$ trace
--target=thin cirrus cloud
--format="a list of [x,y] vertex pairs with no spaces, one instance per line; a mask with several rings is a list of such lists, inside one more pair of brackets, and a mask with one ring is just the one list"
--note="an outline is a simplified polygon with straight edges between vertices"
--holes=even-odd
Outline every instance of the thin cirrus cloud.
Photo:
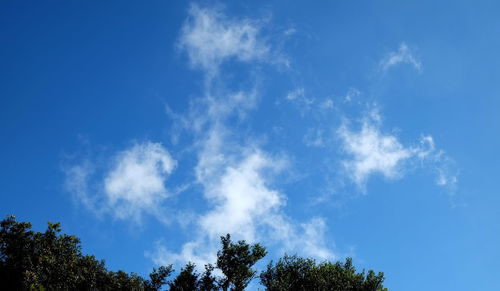
[[353,130],[344,122],[337,131],[337,136],[341,142],[343,151],[345,155],[342,164],[349,177],[362,191],[366,191],[366,183],[371,176],[378,174],[388,179],[398,179],[404,176],[407,170],[414,165],[422,165],[436,173],[436,185],[453,188],[457,182],[457,170],[455,170],[452,159],[447,156],[442,150],[437,150],[435,147],[434,139],[428,135],[421,138],[417,146],[408,146],[403,144],[396,135],[381,131],[382,118],[377,109],[373,108],[363,117],[359,130]]
[[303,116],[306,111],[309,111],[314,104],[315,100],[314,98],[309,98],[305,95],[305,91],[304,88],[298,88],[289,92],[288,92],[285,98],[286,101],[295,105],[300,111]]
[[388,71],[391,68],[401,64],[408,64],[420,72],[422,71],[422,63],[415,54],[413,50],[403,41],[399,46],[398,50],[390,52],[389,54],[380,61],[379,66],[380,70],[384,72]]
[[89,161],[73,166],[66,170],[66,186],[78,201],[82,203],[85,207],[99,215],[110,214],[117,219],[140,222],[144,214],[150,214],[163,221],[167,221],[159,205],[170,195],[165,185],[166,180],[176,166],[176,162],[162,145],[158,143],[144,142],[133,146],[115,155],[107,172],[96,179],[94,169]]

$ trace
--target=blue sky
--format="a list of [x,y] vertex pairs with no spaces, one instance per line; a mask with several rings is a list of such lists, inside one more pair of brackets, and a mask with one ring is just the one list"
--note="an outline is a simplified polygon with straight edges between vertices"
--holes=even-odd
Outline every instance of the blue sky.
[[500,71],[499,4],[494,1],[345,1],[314,2],[264,1],[241,2],[135,1],[2,1],[0,8],[0,167],[1,212],[29,221],[40,231],[47,221],[61,221],[65,232],[80,236],[85,251],[105,260],[110,268],[146,274],[157,264],[195,262],[200,266],[214,259],[219,236],[229,232],[237,239],[263,243],[269,250],[268,260],[289,252],[328,261],[352,256],[358,267],[384,271],[389,290],[490,290],[500,283],[497,275],[500,261],[500,198],[497,191],[500,138]]

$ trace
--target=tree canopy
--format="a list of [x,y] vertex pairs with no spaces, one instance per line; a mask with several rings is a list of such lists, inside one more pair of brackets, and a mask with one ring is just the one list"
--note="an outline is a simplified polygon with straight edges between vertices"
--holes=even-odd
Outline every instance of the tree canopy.
[[282,291],[286,290],[301,291],[314,290],[323,291],[381,291],[388,290],[383,288],[384,274],[380,273],[376,274],[372,271],[357,273],[351,258],[347,258],[345,263],[338,262],[334,263],[328,262],[323,262],[318,264],[312,259],[307,259],[296,256],[290,256],[286,255],[276,263],[270,262],[266,270],[261,273],[260,280],[265,289],[271,291]]
[[[286,255],[276,262],[270,262],[265,270],[259,274],[252,266],[266,255],[266,249],[259,244],[250,245],[244,241],[233,242],[229,234],[221,237],[221,248],[217,253],[216,265],[205,265],[205,271],[200,275],[193,263],[187,263],[173,279],[169,277],[175,272],[172,265],[162,266],[152,271],[147,279],[136,274],[122,271],[111,271],[106,268],[104,261],[82,253],[81,242],[76,236],[61,233],[60,223],[49,223],[45,232],[32,231],[30,222],[18,222],[14,216],[7,216],[0,224],[0,287],[6,290],[142,290],[149,291],[166,289],[176,291],[243,291],[255,277],[259,277],[264,290],[273,291],[289,290],[346,291],[383,291],[384,274],[371,271],[357,273],[349,257],[344,263],[317,262],[312,259]],[[219,270],[221,275],[215,275],[215,269]]]

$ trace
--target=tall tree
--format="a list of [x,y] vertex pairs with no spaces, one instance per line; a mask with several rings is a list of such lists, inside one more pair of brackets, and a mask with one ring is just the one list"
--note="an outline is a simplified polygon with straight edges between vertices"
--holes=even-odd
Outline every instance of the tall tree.
[[205,265],[205,270],[200,279],[199,280],[199,290],[202,291],[214,291],[218,290],[217,282],[217,278],[213,275],[214,266],[210,264],[206,264],[208,265]]
[[180,272],[173,282],[169,284],[170,288],[169,291],[194,291],[198,290],[198,283],[199,285],[198,279],[199,275],[195,271],[195,265],[189,262]]
[[154,268],[150,275],[149,274],[150,279],[145,281],[145,289],[148,290],[154,291],[155,290],[160,290],[162,286],[168,284],[167,278],[168,278],[173,271],[172,265],[168,265],[170,266],[161,266],[157,269]]
[[236,243],[232,242],[229,233],[225,236],[221,236],[222,249],[217,254],[217,267],[221,270],[225,277],[221,279],[220,284],[224,291],[230,290],[235,291],[243,291],[249,283],[255,276],[256,272],[252,267],[255,263],[266,255],[266,249],[259,244],[250,245],[241,240]]

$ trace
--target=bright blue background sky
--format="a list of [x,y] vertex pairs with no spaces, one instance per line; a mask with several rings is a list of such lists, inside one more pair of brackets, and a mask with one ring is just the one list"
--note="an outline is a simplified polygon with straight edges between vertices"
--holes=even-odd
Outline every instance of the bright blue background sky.
[[[109,267],[147,274],[161,255],[175,264],[187,256],[177,255],[185,243],[215,244],[213,235],[203,228],[203,221],[210,213],[229,221],[224,179],[234,169],[250,182],[234,190],[243,209],[254,184],[263,196],[248,203],[270,203],[269,196],[280,200],[276,205],[234,228],[235,237],[262,241],[270,250],[269,259],[279,256],[285,251],[332,259],[353,256],[357,267],[385,271],[387,288],[395,290],[491,290],[499,284],[500,198],[497,191],[500,139],[500,71],[499,4],[495,1],[343,1],[320,2],[256,1],[245,3],[162,1],[1,1],[0,6],[0,167],[1,212],[32,222],[36,229],[43,230],[47,221],[61,221],[65,232],[81,237],[85,251],[106,260]],[[152,181],[120,177],[120,165],[128,169],[126,163],[147,167],[143,153],[153,150],[151,174],[162,179],[163,186],[152,189],[139,187],[134,196],[126,189],[113,190],[106,181],[123,178],[125,188]],[[290,230],[289,238],[272,236],[278,230],[268,219],[283,219]],[[310,224],[322,239],[289,245],[285,241],[305,238]],[[250,167],[249,179],[242,165],[251,154],[264,160],[263,166]],[[225,133],[220,147],[211,148],[207,140],[220,130]],[[220,105],[234,104],[220,119],[208,113]],[[75,185],[71,169],[81,169],[89,179]],[[423,136],[432,136],[435,146],[432,151],[418,144]],[[203,158],[212,153],[226,157],[223,162],[202,163]],[[214,171],[208,182],[195,173],[200,168]],[[230,103],[235,92],[242,92],[246,101]],[[205,33],[210,42],[196,42],[195,32]],[[361,170],[359,161],[369,163],[376,154],[381,159]],[[404,155],[392,164],[384,164],[394,153]],[[234,38],[225,47],[220,31]],[[148,193],[155,203],[144,202],[141,190]],[[444,186],[436,183],[442,173],[447,180]],[[161,162],[174,164],[171,169],[161,169]],[[202,16],[212,20],[209,24],[197,22]],[[96,200],[90,204],[82,202],[86,196]],[[381,121],[368,116],[378,112]],[[201,131],[192,125],[201,121]],[[113,204],[113,194],[121,201]],[[311,252],[300,253],[311,245]],[[355,144],[366,146],[363,152]],[[383,138],[389,145],[377,142]]]

